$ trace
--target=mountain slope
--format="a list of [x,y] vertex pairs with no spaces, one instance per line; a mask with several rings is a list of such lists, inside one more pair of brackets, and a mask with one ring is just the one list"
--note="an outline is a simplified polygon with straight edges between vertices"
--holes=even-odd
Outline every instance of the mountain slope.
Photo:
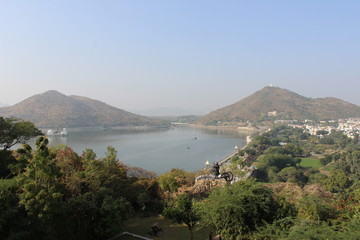
[[84,127],[107,126],[159,126],[164,124],[162,120],[157,120],[137,115],[128,112],[108,105],[103,102],[84,97],[76,96],[68,96],[52,90],[41,94],[35,95],[13,106],[4,108],[0,108],[0,116],[13,116],[22,119],[34,122],[37,127]]
[[286,119],[295,119],[299,120],[310,119],[316,120],[327,119],[336,119],[350,117],[360,117],[360,107],[356,105],[334,98],[323,98],[315,99],[302,96],[288,90],[275,87],[266,87],[231,105],[221,108],[206,115],[199,120],[197,123],[213,125],[220,121],[244,121],[249,120],[253,121],[258,120],[267,116],[268,112],[276,111],[278,115],[277,118]]

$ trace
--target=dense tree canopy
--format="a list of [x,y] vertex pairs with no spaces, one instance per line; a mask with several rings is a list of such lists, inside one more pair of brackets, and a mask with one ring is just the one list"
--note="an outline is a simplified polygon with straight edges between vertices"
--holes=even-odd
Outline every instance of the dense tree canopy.
[[[0,239],[105,239],[121,232],[125,220],[132,214],[138,212],[142,214],[153,213],[159,213],[162,209],[162,200],[158,182],[151,179],[138,179],[134,177],[128,178],[125,167],[117,158],[117,151],[112,147],[108,147],[105,158],[97,159],[95,153],[90,149],[86,149],[81,157],[67,146],[59,146],[55,148],[48,148],[48,138],[42,136],[36,140],[36,147],[34,151],[27,146],[17,151],[13,151],[12,155],[17,162],[21,161],[24,169],[15,171],[12,179],[0,179]],[[12,151],[2,150],[8,152]]]

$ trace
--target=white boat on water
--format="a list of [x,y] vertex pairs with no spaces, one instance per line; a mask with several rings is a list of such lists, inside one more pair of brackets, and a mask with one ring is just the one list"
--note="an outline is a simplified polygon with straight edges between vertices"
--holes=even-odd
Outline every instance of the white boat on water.
[[67,136],[68,134],[67,130],[68,129],[64,128],[60,131],[61,130],[57,130],[49,129],[46,134],[48,136]]
[[49,136],[54,135],[54,131],[51,129],[49,129],[46,134],[47,135]]
[[60,136],[67,136],[68,132],[67,134],[67,129],[66,128],[62,128],[64,129],[60,132]]

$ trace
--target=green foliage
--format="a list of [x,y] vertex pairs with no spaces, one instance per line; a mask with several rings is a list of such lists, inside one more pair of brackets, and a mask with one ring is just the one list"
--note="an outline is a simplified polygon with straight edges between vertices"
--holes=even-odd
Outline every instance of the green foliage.
[[308,174],[308,183],[312,184],[316,183],[320,184],[324,184],[326,179],[328,178],[328,176],[319,172],[316,172]]
[[193,184],[195,180],[195,175],[192,173],[179,169],[172,169],[171,171],[163,174],[158,177],[158,179],[160,186],[163,191],[175,192],[180,186],[185,185],[189,186],[193,185]]
[[245,152],[245,153],[251,156],[255,156],[257,154],[256,150],[250,147],[248,147],[244,150]]
[[16,151],[12,151],[12,155],[10,159],[15,159],[15,160],[8,164],[8,169],[9,169],[11,173],[10,177],[16,176],[23,172],[26,166],[32,157],[32,147],[27,144],[23,144],[21,148],[17,149]]
[[341,192],[343,191],[350,186],[350,182],[348,177],[344,171],[337,169],[331,171],[331,175],[328,177],[324,183],[328,190],[332,192]]
[[291,229],[289,234],[287,238],[285,239],[299,239],[297,240],[319,239],[338,240],[339,238],[337,232],[334,231],[331,227],[324,223],[317,223],[306,221],[302,223],[299,223],[301,224],[295,226]]
[[171,220],[173,220],[179,224],[185,224],[188,228],[190,232],[190,239],[193,239],[193,229],[200,219],[198,214],[195,210],[193,206],[193,201],[190,195],[186,194],[184,194],[176,197],[176,198],[169,206],[164,209],[163,215],[167,218]]
[[112,147],[108,147],[108,151],[106,154],[106,158],[98,160],[90,160],[85,164],[84,169],[84,176],[86,180],[89,191],[95,199],[99,197],[100,199],[109,194],[115,198],[125,196],[129,185],[129,181],[126,175],[126,171],[124,167],[117,161],[116,150]]
[[18,219],[19,217],[19,212],[17,206],[18,199],[14,193],[13,189],[16,189],[17,185],[17,183],[15,179],[0,179],[0,238],[3,239],[7,236],[11,234],[10,233],[14,228],[15,227],[11,225],[15,222],[11,221],[14,219]]
[[50,154],[47,147],[48,141],[46,137],[40,137],[36,142],[37,150],[33,158],[26,168],[24,173],[19,176],[19,181],[22,186],[22,190],[19,195],[20,200],[19,204],[23,205],[29,214],[38,218],[48,221],[54,218],[54,216],[61,211],[62,203],[61,205],[62,191],[63,186],[58,181],[61,175],[60,170],[55,161],[54,156]]
[[290,156],[292,155],[286,155],[278,153],[270,154],[272,153],[266,153],[257,158],[256,166],[257,166],[259,174],[261,173],[258,178],[265,181],[276,181],[275,175],[276,176],[278,172],[279,172],[284,168],[288,167],[295,166],[300,162],[300,159],[294,158]]
[[239,239],[239,237],[244,237],[255,230],[266,222],[272,222],[274,219],[276,210],[276,206],[271,190],[252,181],[244,181],[246,182],[237,183],[231,186],[219,189],[215,189],[208,198],[199,203],[198,210],[203,223],[214,228],[225,239]]
[[[21,171],[25,167],[23,159],[16,159],[12,154],[12,152],[8,150],[15,145],[20,143],[24,144],[30,139],[36,136],[42,135],[41,131],[35,127],[33,123],[15,118],[8,118],[0,117],[0,178],[10,178]],[[30,151],[31,151],[31,148],[26,150]],[[26,148],[22,148],[25,150]]]
[[328,137],[322,137],[324,138],[320,138],[319,143],[321,144],[334,145],[335,143],[335,142],[332,138]]
[[333,159],[334,158],[330,155],[325,155],[324,157],[320,159],[320,163],[325,166],[326,165],[330,163]]
[[112,196],[106,195],[102,201],[99,211],[99,215],[100,214],[98,223],[95,226],[95,231],[98,236],[103,236],[110,237],[115,235],[121,231],[123,226],[124,221],[127,217],[128,210],[129,208],[129,204],[127,200],[121,197],[116,199],[115,200]]
[[27,141],[32,138],[43,134],[40,130],[35,127],[34,124],[28,121],[24,121],[16,118],[8,118],[0,117],[0,148],[3,148],[3,150],[9,149],[10,148],[16,144],[20,143],[24,144]]
[[272,145],[271,139],[268,136],[264,135],[260,135],[256,137],[255,137],[252,142],[251,145],[256,149],[259,151],[262,151],[266,149],[270,146]]
[[235,155],[231,157],[230,162],[235,163],[240,159],[238,155]]
[[343,170],[345,173],[354,175],[356,178],[360,177],[360,151],[354,150],[350,150],[346,152],[345,152],[339,157],[341,161],[337,161],[334,165],[335,168]]
[[306,196],[300,200],[297,205],[298,211],[298,216],[299,218],[313,221],[320,223],[322,221],[327,221],[331,219],[335,219],[338,213],[335,207],[331,201],[332,200],[326,199],[325,199],[313,196]]
[[283,168],[277,175],[277,177],[280,181],[285,182],[290,182],[295,183],[301,186],[307,185],[306,184],[308,180],[308,177],[304,175],[304,172],[300,169],[298,169],[294,167],[286,167],[288,168]]
[[271,166],[275,167],[279,170],[283,169],[283,168],[291,166],[295,166],[297,162],[291,156],[282,154],[263,154],[265,155],[261,155],[257,160],[258,164],[257,165],[258,168],[267,168]]
[[160,213],[163,209],[162,197],[162,193],[158,181],[155,179],[136,179],[132,184],[132,198],[131,203],[134,209],[145,215],[153,213]]
[[9,166],[16,164],[16,161],[12,155],[12,152],[8,150],[0,150],[0,178],[8,178],[12,176],[11,167]]
[[265,153],[272,154],[278,153],[279,154],[290,155],[293,157],[299,157],[303,156],[304,152],[304,151],[300,146],[296,144],[290,143],[291,144],[286,144],[286,145],[282,147],[278,146],[271,147],[265,151]]
[[123,164],[118,161],[116,151],[113,147],[108,147],[105,158],[97,160],[93,150],[86,149],[80,158],[71,148],[64,146],[49,150],[47,137],[40,137],[36,142],[36,151],[31,155],[31,149],[27,145],[13,153],[17,160],[21,160],[25,167],[24,171],[14,172],[19,176],[11,179],[0,179],[0,239],[105,239],[119,233],[122,229],[124,222],[132,211],[133,207],[138,206],[136,210],[144,214],[162,211],[161,191],[155,179],[139,180],[135,178],[129,179]]
[[299,157],[303,156],[304,152],[304,151],[298,144],[290,143],[284,146],[285,151],[286,149],[286,154],[289,154],[293,156],[294,157]]

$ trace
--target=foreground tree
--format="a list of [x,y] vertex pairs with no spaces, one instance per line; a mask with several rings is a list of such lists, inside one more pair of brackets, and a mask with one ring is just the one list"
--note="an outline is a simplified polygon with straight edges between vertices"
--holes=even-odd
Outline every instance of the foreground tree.
[[200,219],[193,207],[193,201],[190,195],[185,194],[177,196],[177,197],[171,205],[164,209],[164,216],[169,219],[173,220],[179,224],[185,224],[188,228],[190,232],[190,239],[192,240],[193,238],[193,229],[199,220]]
[[120,232],[124,221],[128,216],[130,209],[130,204],[128,200],[131,184],[126,174],[126,171],[124,167],[117,159],[117,151],[112,147],[107,147],[106,158],[98,160],[95,160],[95,155],[91,150],[87,150],[83,155],[87,159],[84,159],[84,176],[86,191],[78,200],[84,203],[84,209],[89,208],[94,208],[96,214],[90,219],[85,219],[91,228],[92,233],[92,239],[101,239],[110,237]]
[[55,156],[50,154],[47,145],[49,140],[45,137],[40,137],[36,142],[37,149],[32,159],[27,166],[24,173],[19,176],[19,183],[21,186],[19,196],[19,204],[24,207],[29,216],[45,226],[48,226],[44,230],[46,235],[50,236],[54,235],[55,236],[59,233],[64,223],[63,221],[57,221],[63,213],[62,195],[63,185],[58,182],[61,175],[59,167],[56,165]]
[[236,239],[246,239],[249,234],[267,222],[272,222],[276,215],[277,205],[272,196],[271,190],[253,181],[246,181],[237,183],[228,187],[216,189],[211,193],[209,197],[201,202],[198,209],[199,213],[204,224],[214,228],[225,239],[235,240]]
[[8,118],[0,117],[0,147],[2,150],[6,150],[19,143],[23,144],[27,141],[32,138],[44,134],[40,130],[35,127],[33,123],[15,118]]
[[[9,178],[13,177],[13,170],[17,168],[18,161],[14,157],[9,149],[17,144],[23,144],[30,139],[36,136],[42,135],[42,132],[34,126],[34,124],[30,122],[21,120],[14,118],[8,118],[0,117],[0,178]],[[23,168],[22,164],[20,168]]]

